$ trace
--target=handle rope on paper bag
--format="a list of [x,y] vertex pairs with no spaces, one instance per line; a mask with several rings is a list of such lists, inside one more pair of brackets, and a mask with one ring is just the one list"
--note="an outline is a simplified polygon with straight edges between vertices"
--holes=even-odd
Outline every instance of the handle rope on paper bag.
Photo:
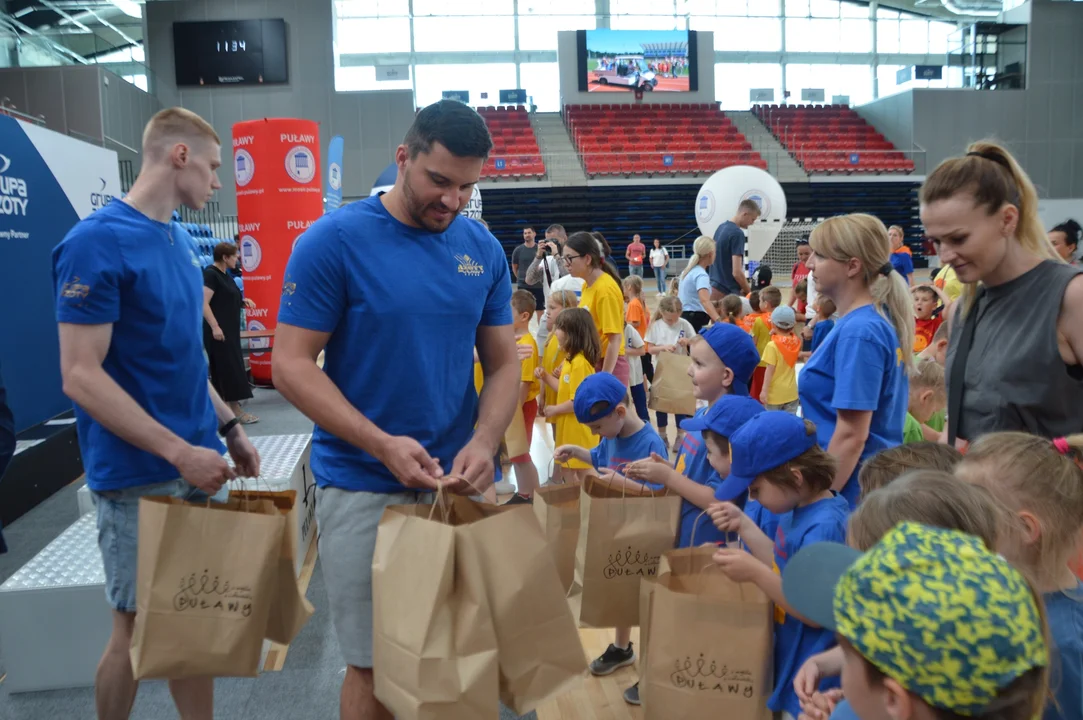
[[[446,501],[448,493],[447,486],[451,483],[447,482],[439,482],[435,493],[435,497],[428,518],[431,521],[435,513],[436,507],[440,504],[441,492]],[[474,483],[464,476],[452,475],[448,475],[441,480],[454,481],[463,481],[476,491],[479,495],[483,495],[484,491],[480,490]],[[450,517],[450,507],[441,506],[444,517],[445,524]]]

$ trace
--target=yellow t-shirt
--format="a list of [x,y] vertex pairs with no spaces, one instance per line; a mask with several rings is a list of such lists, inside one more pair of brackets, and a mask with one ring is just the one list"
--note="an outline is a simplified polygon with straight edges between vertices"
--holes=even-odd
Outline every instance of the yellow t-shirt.
[[963,290],[963,284],[959,281],[954,268],[949,265],[941,271],[934,282],[937,287],[943,290],[946,295],[953,301],[958,299]]
[[765,368],[766,364],[762,359],[763,354],[771,338],[771,328],[762,317],[756,317],[753,323],[750,333],[756,346],[757,350],[761,356],[761,360],[758,366]]
[[[561,375],[558,379],[557,405],[574,399],[577,388],[585,378],[594,373],[594,369],[581,353],[572,358],[564,360]],[[557,446],[568,444],[590,449],[598,445],[599,439],[584,425],[578,422],[574,413],[567,413],[556,416],[555,441]],[[559,464],[571,469],[581,469],[590,468],[591,464],[572,459]]]
[[483,370],[480,362],[475,361],[473,367],[474,386],[477,394],[480,396],[484,381]]
[[[547,374],[550,374],[564,363],[566,353],[559,346],[555,333],[549,336],[544,351],[542,359],[542,367]],[[557,391],[546,385],[544,387],[544,398],[546,406],[556,405],[557,401]],[[556,418],[546,418],[547,422],[555,424]]]
[[766,347],[763,354],[763,364],[775,366],[770,386],[767,389],[767,405],[782,405],[798,400],[798,394],[795,367],[796,361],[801,345],[801,339],[795,335],[785,336],[776,335],[771,338]]
[[620,355],[624,355],[624,328],[625,324],[623,291],[613,278],[604,272],[591,286],[583,285],[580,306],[590,311],[601,339],[600,352],[601,361],[606,357],[609,340],[607,336],[613,334],[620,335]]
[[518,345],[530,346],[533,350],[533,354],[529,357],[521,360],[521,382],[525,382],[530,384],[530,388],[525,402],[529,402],[537,397],[540,391],[540,381],[534,377],[534,373],[535,369],[538,365],[538,351],[537,344],[533,336],[527,331],[523,336],[516,341]]

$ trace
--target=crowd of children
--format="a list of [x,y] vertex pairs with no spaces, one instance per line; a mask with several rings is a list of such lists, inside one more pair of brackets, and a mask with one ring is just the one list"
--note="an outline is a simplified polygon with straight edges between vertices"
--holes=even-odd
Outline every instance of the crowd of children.
[[[823,295],[806,307],[806,278],[788,306],[779,289],[768,285],[746,299],[731,295],[712,303],[718,320],[696,333],[675,293],[660,297],[654,317],[649,317],[638,276],[623,282],[626,306],[625,346],[632,370],[629,384],[598,369],[602,345],[592,317],[571,291],[552,292],[546,306],[547,339],[540,353],[527,327],[535,309],[529,292],[513,295],[517,343],[534,346],[534,359],[524,359],[520,401],[528,427],[538,409],[554,429],[554,482],[577,482],[590,470],[614,486],[667,492],[682,498],[677,547],[717,544],[714,562],[733,582],[756,584],[775,603],[774,690],[767,702],[777,718],[809,720],[887,718],[916,720],[979,717],[998,720],[1083,719],[1083,586],[1070,568],[1083,536],[1083,436],[1051,441],[1019,433],[993,433],[972,443],[965,456],[941,440],[947,399],[944,367],[947,339],[941,315],[948,298],[937,288],[921,284],[912,289],[916,336],[903,443],[870,457],[860,466],[856,506],[831,488],[836,461],[818,444],[815,424],[798,416],[797,364],[816,352],[832,329],[835,306]],[[693,392],[700,409],[691,417],[677,415],[673,443],[668,439],[669,416],[658,412],[653,426],[646,406],[653,358],[664,352],[687,355]],[[616,628],[614,642],[589,666],[594,675],[607,675],[636,662],[630,628]],[[525,502],[538,479],[519,469],[531,459],[511,457]],[[638,682],[624,692],[627,702],[639,704]]]

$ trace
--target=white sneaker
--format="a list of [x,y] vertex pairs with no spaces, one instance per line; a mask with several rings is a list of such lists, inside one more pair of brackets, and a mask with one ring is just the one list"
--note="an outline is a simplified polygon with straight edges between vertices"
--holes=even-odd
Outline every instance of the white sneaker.
[[494,484],[494,489],[497,494],[511,494],[516,492],[516,489],[514,485],[508,481],[502,481]]

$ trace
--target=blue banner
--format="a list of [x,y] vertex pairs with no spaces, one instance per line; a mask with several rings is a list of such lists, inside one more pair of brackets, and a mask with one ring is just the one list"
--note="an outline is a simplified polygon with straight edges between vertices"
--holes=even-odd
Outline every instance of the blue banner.
[[342,200],[342,190],[343,182],[342,169],[344,149],[344,139],[340,136],[334,136],[329,143],[327,159],[327,181],[325,185],[324,204],[324,212],[326,213],[334,210],[341,206]]

